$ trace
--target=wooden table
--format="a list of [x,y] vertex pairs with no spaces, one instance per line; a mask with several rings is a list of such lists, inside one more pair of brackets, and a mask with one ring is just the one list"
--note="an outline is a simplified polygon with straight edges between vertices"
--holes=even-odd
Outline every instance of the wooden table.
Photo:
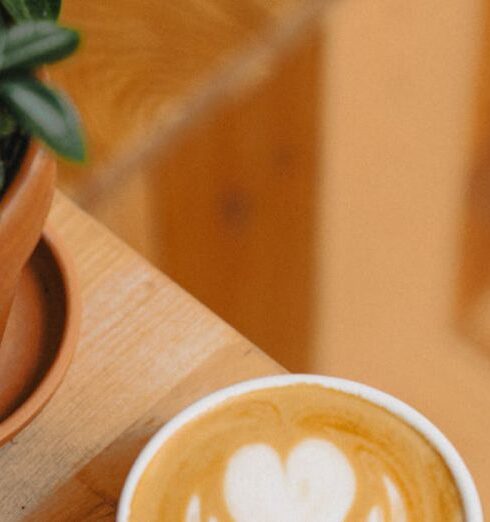
[[249,378],[282,372],[282,368],[100,225],[58,193],[49,218],[72,252],[79,277],[83,302],[83,315],[80,339],[73,363],[64,382],[49,404],[34,421],[0,451],[0,521],[28,520],[39,522],[113,520],[120,489],[133,460],[145,442],[166,420],[192,401],[220,387]]

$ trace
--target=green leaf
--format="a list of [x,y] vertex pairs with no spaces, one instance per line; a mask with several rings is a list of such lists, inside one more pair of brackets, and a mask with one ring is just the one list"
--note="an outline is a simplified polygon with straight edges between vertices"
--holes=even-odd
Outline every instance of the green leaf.
[[[5,34],[3,46],[3,57],[0,57],[0,70],[6,71],[16,68],[33,68],[46,63],[50,63],[65,57],[73,52],[79,44],[79,34],[75,31],[57,26],[55,22],[41,22],[22,22],[8,29]],[[0,52],[2,43],[0,40]]]
[[3,27],[0,27],[0,71],[1,71],[4,59],[4,51],[6,43],[6,39],[7,31],[5,31]]
[[58,18],[61,6],[61,0],[1,0],[1,2],[5,8],[15,21],[18,22],[29,20],[55,20]]
[[15,21],[30,20],[29,12],[26,5],[24,0],[1,0],[1,2],[4,7],[14,20]]
[[0,98],[15,117],[22,128],[31,134],[39,138],[60,155],[72,160],[81,161],[85,160],[85,148],[78,116],[75,111],[65,97],[56,91],[44,85],[36,79],[27,75],[5,77],[0,83]]
[[0,3],[0,32],[7,26],[6,15],[2,9],[1,8],[1,0]]

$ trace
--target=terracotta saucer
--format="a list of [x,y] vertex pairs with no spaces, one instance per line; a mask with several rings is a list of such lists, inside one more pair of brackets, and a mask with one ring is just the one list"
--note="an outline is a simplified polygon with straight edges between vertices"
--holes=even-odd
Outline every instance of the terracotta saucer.
[[70,257],[52,229],[47,227],[36,249],[23,271],[10,314],[3,340],[0,346],[0,445],[9,440],[36,416],[47,402],[60,384],[69,366],[76,343],[80,320],[80,296]]

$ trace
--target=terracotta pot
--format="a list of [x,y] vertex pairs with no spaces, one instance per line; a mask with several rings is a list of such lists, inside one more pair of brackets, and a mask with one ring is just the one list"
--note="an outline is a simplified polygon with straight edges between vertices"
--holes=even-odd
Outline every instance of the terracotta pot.
[[56,170],[56,161],[36,140],[31,140],[18,172],[0,201],[0,343],[3,336],[18,281],[23,268],[33,252],[41,236],[44,223],[48,213],[53,196]]

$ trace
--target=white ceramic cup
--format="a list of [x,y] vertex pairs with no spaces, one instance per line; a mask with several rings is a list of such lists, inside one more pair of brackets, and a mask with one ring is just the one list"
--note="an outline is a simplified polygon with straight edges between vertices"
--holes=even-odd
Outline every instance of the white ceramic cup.
[[473,480],[464,462],[454,447],[438,428],[416,410],[394,397],[369,386],[340,378],[313,375],[291,374],[261,378],[247,381],[222,389],[207,396],[188,407],[170,421],[153,436],[137,458],[126,480],[119,502],[116,522],[129,522],[130,508],[136,487],[148,464],[170,437],[186,424],[209,411],[229,398],[239,396],[253,391],[303,383],[320,385],[328,389],[334,389],[357,396],[382,407],[403,420],[424,436],[438,451],[445,461],[453,476],[461,496],[466,522],[483,522],[483,515],[480,500]]

